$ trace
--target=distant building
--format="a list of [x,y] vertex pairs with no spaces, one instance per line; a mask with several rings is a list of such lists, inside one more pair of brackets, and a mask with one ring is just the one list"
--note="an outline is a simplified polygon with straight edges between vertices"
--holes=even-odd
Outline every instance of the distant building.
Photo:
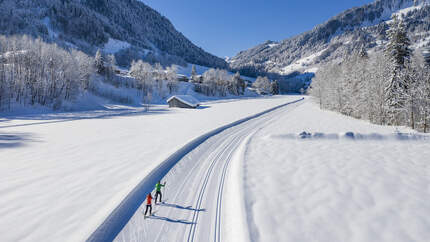
[[203,83],[203,76],[201,75],[196,75],[191,77],[191,82],[196,83]]
[[190,108],[196,108],[200,106],[200,104],[198,100],[192,96],[188,95],[175,95],[177,96],[173,96],[167,100],[168,105],[169,103],[169,107]]
[[190,79],[186,76],[181,74],[177,74],[177,81],[186,82],[190,81],[188,80]]

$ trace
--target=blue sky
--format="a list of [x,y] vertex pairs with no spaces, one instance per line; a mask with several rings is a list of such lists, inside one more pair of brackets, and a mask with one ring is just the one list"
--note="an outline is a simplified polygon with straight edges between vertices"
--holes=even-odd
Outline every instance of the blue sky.
[[233,56],[242,50],[250,48],[267,40],[273,40],[278,41],[301,33],[311,29],[316,25],[321,23],[349,8],[374,2],[371,0],[258,0],[146,0],[141,0],[168,18],[176,28],[195,44],[209,52],[220,57]]

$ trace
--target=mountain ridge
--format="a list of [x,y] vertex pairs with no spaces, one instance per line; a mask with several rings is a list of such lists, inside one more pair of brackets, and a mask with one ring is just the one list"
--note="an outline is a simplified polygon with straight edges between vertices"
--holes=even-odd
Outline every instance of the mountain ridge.
[[8,35],[25,34],[35,37],[40,37],[46,41],[55,42],[64,47],[74,47],[93,55],[98,48],[102,49],[110,40],[123,42],[126,48],[120,48],[114,53],[120,65],[127,65],[134,59],[143,59],[150,62],[161,62],[165,64],[183,64],[190,63],[213,67],[226,67],[226,61],[207,52],[195,45],[176,29],[168,19],[140,1],[136,0],[42,0],[38,1],[22,0],[1,0],[0,5],[0,34]]
[[[397,12],[404,15],[408,31],[412,35],[412,41],[416,44],[430,36],[430,1],[426,0],[378,0],[363,6],[349,9],[316,26],[311,30],[279,42],[267,41],[250,49],[239,52],[235,57],[229,59],[230,68],[243,74],[253,76],[266,75],[278,77],[291,74],[297,71],[302,72],[314,72],[316,67],[319,63],[331,61],[363,47],[367,49],[379,48],[377,44],[386,40],[385,32],[388,28],[386,21],[390,19],[391,15]],[[425,47],[429,44],[425,43]]]

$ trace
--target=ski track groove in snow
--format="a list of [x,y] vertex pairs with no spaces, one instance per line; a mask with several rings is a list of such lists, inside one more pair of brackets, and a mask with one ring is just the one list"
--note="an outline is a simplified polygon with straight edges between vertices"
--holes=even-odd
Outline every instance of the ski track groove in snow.
[[[156,216],[151,219],[143,221],[140,212],[135,213],[115,239],[117,241],[208,241],[221,241],[222,227],[221,218],[224,186],[230,162],[237,149],[254,131],[277,117],[278,112],[290,111],[286,107],[304,100],[299,99],[273,108],[249,118],[236,122],[204,140],[180,158],[174,166],[164,176],[158,177],[168,181],[167,190],[163,196],[167,195],[169,203],[162,205],[162,209],[157,210]],[[177,205],[182,203],[194,204],[194,208]],[[174,190],[169,194],[171,186]],[[192,194],[198,194],[197,198]],[[140,209],[144,209],[144,203]],[[190,209],[193,213],[187,213]],[[179,208],[183,210],[173,210]]]
[[[179,161],[206,141],[211,138],[230,128],[238,126],[243,123],[257,118],[274,111],[282,108],[291,104],[297,103],[304,100],[303,98],[286,103],[237,121],[221,127],[207,133],[199,137],[188,143],[170,156],[143,179],[111,213],[107,218],[91,235],[86,241],[110,241],[115,239],[125,227],[136,212],[142,203],[143,197],[149,192],[153,190],[153,187],[157,181],[166,176]],[[172,221],[170,222],[183,223],[182,219],[177,221]],[[170,221],[169,218],[164,217],[159,219]]]
[[211,164],[206,174],[203,184],[199,193],[198,199],[196,203],[196,209],[193,214],[192,224],[190,230],[187,241],[192,242],[194,241],[195,232],[199,214],[199,210],[201,209],[202,199],[203,201],[203,196],[206,190],[207,185],[211,174],[215,165],[219,160],[219,159],[227,150],[228,149],[224,149],[221,153],[217,153],[216,157]]

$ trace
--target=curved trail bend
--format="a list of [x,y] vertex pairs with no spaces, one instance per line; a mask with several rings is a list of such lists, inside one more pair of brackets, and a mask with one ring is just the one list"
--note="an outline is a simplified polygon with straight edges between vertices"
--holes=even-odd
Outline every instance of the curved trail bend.
[[[167,181],[166,188],[163,192],[164,203],[153,206],[153,210],[157,214],[145,220],[143,215],[145,204],[140,207],[115,239],[115,241],[221,241],[227,241],[223,215],[230,211],[223,211],[226,202],[232,199],[244,199],[240,197],[225,197],[226,181],[230,163],[235,161],[233,157],[239,146],[243,144],[248,137],[263,127],[277,119],[280,115],[293,109],[303,102],[296,101],[288,105],[280,107],[257,117],[229,128],[207,139],[187,154],[168,172],[162,181]],[[247,231],[247,228],[238,228],[242,231]]]

